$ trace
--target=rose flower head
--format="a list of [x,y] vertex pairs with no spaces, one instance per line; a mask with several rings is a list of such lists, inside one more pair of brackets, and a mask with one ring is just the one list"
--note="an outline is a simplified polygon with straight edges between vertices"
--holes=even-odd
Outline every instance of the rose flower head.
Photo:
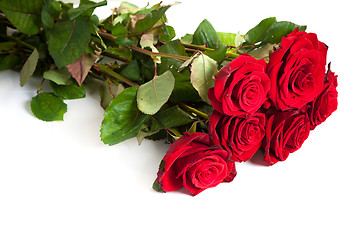
[[243,162],[250,159],[260,147],[265,134],[266,120],[265,114],[261,113],[254,113],[248,116],[226,116],[214,111],[211,116],[209,122],[209,134],[212,138],[215,144],[222,146],[229,154],[232,161]]
[[215,86],[208,91],[208,96],[214,109],[220,113],[231,116],[237,116],[241,115],[245,112],[250,114],[256,112],[266,100],[268,92],[270,88],[270,82],[269,78],[265,72],[266,66],[266,61],[262,59],[258,60],[246,54],[242,54],[234,60],[221,69],[215,78]]
[[272,165],[280,161],[285,161],[290,153],[294,152],[300,148],[309,135],[310,129],[310,122],[306,113],[305,110],[292,110],[294,111],[276,112],[270,116],[266,127],[266,131],[264,140],[262,145],[265,150],[264,157],[265,161]]
[[236,174],[235,166],[234,162],[228,160],[228,153],[213,143],[209,135],[205,133],[196,132],[192,133],[186,133],[172,144],[163,159],[163,163],[160,167],[156,181],[160,186],[162,190],[166,192],[179,190],[183,187],[189,191],[192,195],[196,195],[208,188],[214,187],[223,182],[228,182],[232,181]]
[[336,89],[337,85],[337,75],[330,70],[330,65],[329,63],[328,71],[325,76],[324,81],[324,89],[320,95],[312,102],[309,105],[309,115],[311,127],[312,131],[318,125],[325,121],[337,108],[338,104],[337,97],[338,97],[338,93]]
[[270,54],[270,58],[266,71],[270,78],[271,84],[269,95],[271,102],[276,109],[284,111],[290,109],[300,109],[306,104],[312,101],[320,94],[323,89],[323,81],[325,73],[326,58],[327,52],[327,46],[318,40],[316,34],[312,33],[308,33],[295,29],[293,32],[282,38],[279,49]]

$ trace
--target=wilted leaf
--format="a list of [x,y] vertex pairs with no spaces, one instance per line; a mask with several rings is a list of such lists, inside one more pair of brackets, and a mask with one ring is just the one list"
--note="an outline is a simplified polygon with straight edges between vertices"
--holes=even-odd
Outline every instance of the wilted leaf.
[[83,82],[88,74],[91,68],[94,64],[96,61],[98,57],[96,55],[90,54],[85,52],[81,57],[71,64],[67,66],[68,71],[70,72],[79,85],[80,87]]

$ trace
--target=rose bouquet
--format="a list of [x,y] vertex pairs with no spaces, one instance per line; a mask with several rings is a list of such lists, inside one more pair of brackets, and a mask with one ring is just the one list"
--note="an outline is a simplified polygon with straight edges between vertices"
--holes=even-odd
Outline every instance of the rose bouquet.
[[247,161],[261,148],[264,152],[264,163],[271,165],[287,159],[289,154],[299,149],[311,132],[337,109],[337,77],[327,64],[326,56],[328,47],[318,39],[316,34],[306,32],[306,27],[286,21],[278,21],[273,17],[267,18],[245,33],[233,33],[217,32],[208,20],[202,21],[194,33],[177,38],[173,27],[168,25],[165,13],[171,6],[158,4],[144,9],[123,1],[108,18],[101,20],[93,13],[95,8],[106,5],[106,1],[97,3],[87,0],[82,0],[78,6],[53,0],[16,1],[0,0],[0,70],[12,69],[20,72],[20,85],[24,86],[33,75],[39,83],[30,104],[34,116],[45,121],[62,120],[67,110],[66,101],[86,97],[86,85],[91,82],[98,86],[102,106],[105,110],[100,132],[104,144],[113,145],[134,137],[141,143],[144,139],[165,141],[171,144],[160,165],[153,188],[159,191],[174,191],[184,187],[190,194],[195,195],[210,187],[214,187],[223,182],[231,182],[236,175],[236,165]]

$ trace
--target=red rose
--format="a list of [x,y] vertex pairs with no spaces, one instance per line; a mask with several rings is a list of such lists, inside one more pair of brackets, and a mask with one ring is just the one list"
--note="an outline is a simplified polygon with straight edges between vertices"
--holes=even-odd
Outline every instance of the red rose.
[[215,79],[215,86],[208,91],[208,96],[214,109],[219,112],[226,115],[235,116],[242,115],[243,112],[252,113],[256,112],[265,101],[270,87],[270,83],[269,78],[265,72],[266,66],[265,59],[257,60],[249,55],[243,54],[238,57],[220,70]]
[[255,113],[249,116],[242,116],[236,117],[223,115],[215,111],[211,115],[209,122],[209,134],[212,138],[215,144],[222,146],[223,148],[227,150],[232,160],[240,162],[249,160],[260,147],[265,134],[265,130],[266,118],[264,114],[260,113]]
[[194,133],[186,133],[172,144],[163,159],[164,164],[164,168],[159,170],[157,179],[156,180],[165,192],[178,190],[183,187],[188,190],[191,194],[196,195],[204,190],[208,188],[217,186],[220,182],[228,182],[232,181],[236,174],[235,166],[234,162],[228,160],[228,153],[212,142],[208,134],[196,132]]
[[274,164],[278,162],[286,160],[289,154],[299,149],[307,138],[309,134],[310,130],[310,122],[305,112],[297,110],[292,110],[294,111],[278,112],[272,115],[269,119],[267,124],[266,129],[265,137],[263,143],[263,147],[265,150],[265,154],[264,158],[267,163]]
[[325,86],[323,91],[314,101],[309,104],[309,115],[311,127],[312,131],[318,125],[325,121],[337,108],[338,103],[337,99],[338,93],[336,89],[337,85],[337,76],[330,69],[330,64],[327,73],[325,77]]
[[299,109],[311,101],[320,94],[323,88],[323,81],[325,73],[326,56],[327,52],[327,46],[318,40],[316,34],[312,33],[300,32],[297,30],[282,38],[279,49],[270,54],[270,59],[266,71],[270,78],[271,82],[271,87],[269,93],[269,97],[275,108],[284,111],[292,108]]

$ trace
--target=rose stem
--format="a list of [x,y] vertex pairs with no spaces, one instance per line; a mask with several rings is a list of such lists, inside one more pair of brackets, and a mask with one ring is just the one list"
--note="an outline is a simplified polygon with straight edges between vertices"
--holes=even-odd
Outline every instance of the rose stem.
[[[130,48],[131,50],[139,52],[152,57],[163,57],[170,58],[183,61],[190,59],[190,58],[191,57],[178,55],[165,53],[160,53],[149,51],[133,45],[131,45]],[[109,33],[98,31],[99,35],[104,38],[113,41],[115,41],[116,38],[110,34]]]
[[185,104],[181,102],[173,102],[177,105],[185,110],[187,110],[207,120],[208,118],[209,120],[209,115],[196,109]]
[[[215,51],[215,49],[209,48],[202,46],[192,44],[182,43],[182,45],[186,48],[192,49],[196,49],[202,51]],[[234,59],[238,57],[239,55],[234,53],[228,52],[226,54],[227,57],[232,58]]]
[[100,64],[95,64],[94,67],[95,69],[100,71],[110,76],[115,78],[115,79],[119,80],[124,83],[130,86],[139,86],[138,84],[133,82],[117,73],[105,66]]
[[119,60],[125,63],[129,63],[129,60],[118,55],[106,52],[102,52],[101,55],[111,58]]
[[138,52],[142,53],[146,55],[148,55],[152,57],[154,56],[157,57],[163,57],[170,58],[178,60],[185,61],[191,58],[187,56],[176,55],[174,54],[162,53],[152,52],[148,50],[132,45],[130,48],[131,49]]
[[28,48],[28,49],[35,50],[36,47],[32,45],[22,41],[20,39],[10,36],[2,34],[1,37],[6,39],[14,41],[20,45],[21,45]]

